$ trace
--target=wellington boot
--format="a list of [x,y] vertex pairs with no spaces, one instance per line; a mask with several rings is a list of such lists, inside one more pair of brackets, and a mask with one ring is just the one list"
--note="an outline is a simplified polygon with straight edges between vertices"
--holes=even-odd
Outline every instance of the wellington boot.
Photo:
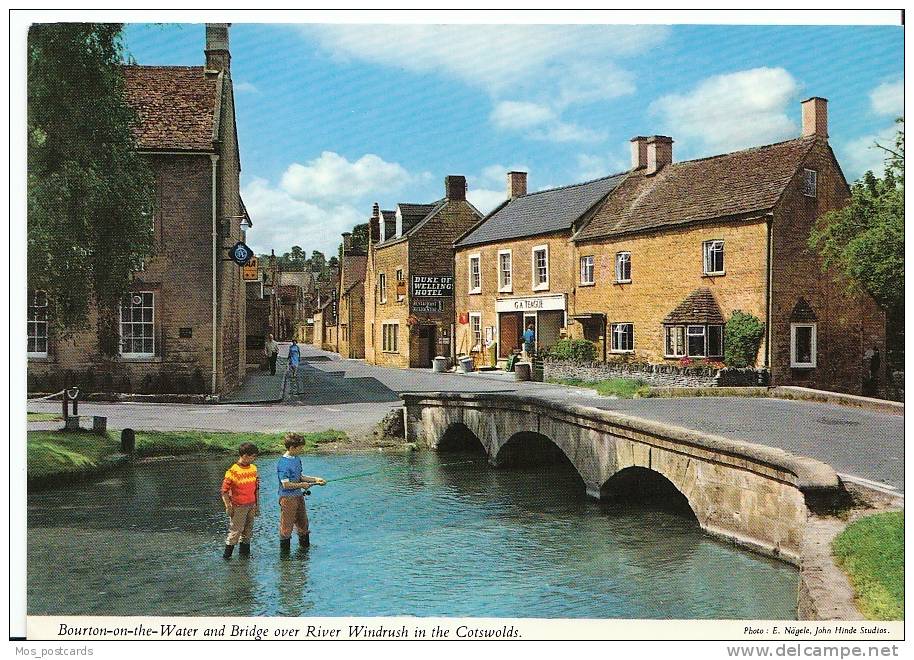
[[310,545],[310,534],[299,535],[299,549],[307,549]]
[[251,556],[250,547],[250,543],[241,542],[239,546],[239,557],[249,558]]
[[223,558],[227,560],[231,558],[234,550],[235,545],[226,545],[224,551]]
[[287,556],[290,554],[291,546],[291,539],[280,539],[280,556]]

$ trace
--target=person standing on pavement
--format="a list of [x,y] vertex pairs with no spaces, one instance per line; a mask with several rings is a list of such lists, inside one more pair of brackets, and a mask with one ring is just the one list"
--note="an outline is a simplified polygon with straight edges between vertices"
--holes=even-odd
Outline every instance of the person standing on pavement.
[[269,334],[268,339],[265,345],[264,350],[265,355],[268,357],[271,376],[276,374],[276,365],[279,347],[277,342],[275,340],[273,334]]
[[523,334],[524,351],[528,359],[533,356],[535,349],[535,336],[534,325],[531,323]]
[[293,337],[289,348],[288,357],[290,375],[294,377],[297,373],[297,369],[300,362],[300,348]]

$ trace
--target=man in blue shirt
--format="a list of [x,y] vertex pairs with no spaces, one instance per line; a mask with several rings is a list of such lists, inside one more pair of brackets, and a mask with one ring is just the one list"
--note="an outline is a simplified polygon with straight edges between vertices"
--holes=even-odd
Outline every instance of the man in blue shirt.
[[320,477],[306,476],[302,474],[302,463],[298,456],[305,448],[305,440],[301,435],[294,433],[287,433],[284,439],[284,445],[287,450],[277,463],[277,472],[279,483],[280,522],[279,526],[281,555],[289,555],[293,528],[297,528],[301,548],[306,548],[310,545],[309,536],[309,523],[304,498],[304,491],[314,485],[324,486],[327,482]]
[[528,358],[532,356],[535,350],[535,336],[534,325],[531,323],[523,334],[524,346],[524,350]]

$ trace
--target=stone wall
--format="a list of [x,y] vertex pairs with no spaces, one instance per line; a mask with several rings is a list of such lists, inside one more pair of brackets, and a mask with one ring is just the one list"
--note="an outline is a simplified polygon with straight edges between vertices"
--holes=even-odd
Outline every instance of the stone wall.
[[652,386],[676,387],[717,387],[764,386],[768,384],[768,372],[763,369],[737,369],[733,368],[717,369],[710,367],[683,367],[671,364],[625,363],[604,363],[600,362],[584,363],[545,359],[544,364],[544,380],[577,379],[587,381],[598,381],[613,378],[639,379]]

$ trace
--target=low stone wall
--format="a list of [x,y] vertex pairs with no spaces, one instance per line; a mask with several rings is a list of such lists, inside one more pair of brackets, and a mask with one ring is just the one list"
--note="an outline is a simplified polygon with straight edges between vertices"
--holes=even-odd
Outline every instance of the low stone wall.
[[577,379],[587,381],[598,381],[613,378],[639,379],[652,386],[675,387],[730,387],[767,386],[769,381],[769,372],[763,369],[741,369],[729,368],[719,369],[703,366],[693,366],[685,367],[674,364],[660,364],[612,362],[606,363],[599,362],[585,363],[545,359],[544,365],[544,380]]

